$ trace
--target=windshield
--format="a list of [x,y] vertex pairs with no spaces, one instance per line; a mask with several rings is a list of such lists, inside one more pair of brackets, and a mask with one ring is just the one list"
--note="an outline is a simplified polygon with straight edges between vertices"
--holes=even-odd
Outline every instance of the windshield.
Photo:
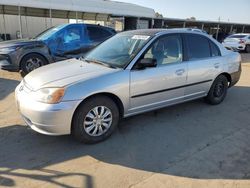
[[34,39],[41,40],[46,40],[58,31],[62,29],[62,28],[66,26],[64,25],[66,24],[55,27],[50,28],[37,35]]
[[232,35],[227,38],[243,38],[247,36],[248,35]]
[[127,34],[121,33],[109,39],[101,44],[89,53],[85,58],[86,61],[90,61],[101,62],[109,65],[114,67],[123,68],[131,61],[142,48],[149,40],[150,36],[143,35],[139,35]]

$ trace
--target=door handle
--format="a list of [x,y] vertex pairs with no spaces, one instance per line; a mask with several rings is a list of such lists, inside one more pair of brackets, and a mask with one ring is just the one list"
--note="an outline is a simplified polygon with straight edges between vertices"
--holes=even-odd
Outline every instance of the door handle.
[[219,63],[215,63],[214,65],[214,69],[215,67],[216,69],[220,67],[220,64]]
[[183,69],[179,69],[177,70],[176,70],[175,74],[176,72],[176,75],[180,76],[186,71]]

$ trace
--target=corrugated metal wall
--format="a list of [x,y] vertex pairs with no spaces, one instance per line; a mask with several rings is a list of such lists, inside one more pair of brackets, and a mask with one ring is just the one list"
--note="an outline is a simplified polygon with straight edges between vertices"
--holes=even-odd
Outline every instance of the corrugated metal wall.
[[[22,21],[22,30],[23,38],[32,37],[36,36],[38,34],[48,28],[51,27],[50,20],[49,18],[36,17],[26,16],[28,17],[23,16],[21,17]],[[7,33],[11,35],[11,39],[16,39],[16,35],[19,30],[19,20],[18,16],[12,15],[4,15],[5,18],[6,32]],[[52,24],[53,26],[65,23],[68,23],[68,19],[63,19],[53,18],[52,20]],[[3,15],[0,14],[0,33],[4,33]]]

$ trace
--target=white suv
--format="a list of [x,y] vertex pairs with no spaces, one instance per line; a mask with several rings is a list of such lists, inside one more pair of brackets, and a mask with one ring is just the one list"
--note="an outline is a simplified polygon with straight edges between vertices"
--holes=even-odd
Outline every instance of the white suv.
[[244,33],[237,33],[239,34],[234,34],[227,37],[223,42],[224,47],[226,47],[228,49],[238,51],[247,51],[245,52],[250,53],[250,34]]

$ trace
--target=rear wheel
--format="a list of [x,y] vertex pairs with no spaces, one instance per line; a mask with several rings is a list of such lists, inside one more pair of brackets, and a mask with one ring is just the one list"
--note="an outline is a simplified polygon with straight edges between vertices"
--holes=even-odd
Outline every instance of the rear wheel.
[[228,82],[227,78],[223,75],[219,75],[215,80],[210,89],[208,94],[205,98],[206,102],[210,104],[215,105],[219,104],[223,101],[226,96],[228,87]]
[[96,143],[104,140],[108,138],[113,132],[117,126],[119,119],[119,110],[117,106],[111,98],[104,96],[97,96],[89,99],[82,104],[81,105],[74,114],[72,126],[72,134],[78,141],[86,143]]
[[38,54],[29,54],[23,57],[25,58],[22,59],[20,67],[21,67],[22,75],[25,75],[34,70],[42,66],[47,64],[47,60],[42,56]]
[[246,45],[245,50],[247,53],[250,53],[250,45],[248,45],[250,44]]

